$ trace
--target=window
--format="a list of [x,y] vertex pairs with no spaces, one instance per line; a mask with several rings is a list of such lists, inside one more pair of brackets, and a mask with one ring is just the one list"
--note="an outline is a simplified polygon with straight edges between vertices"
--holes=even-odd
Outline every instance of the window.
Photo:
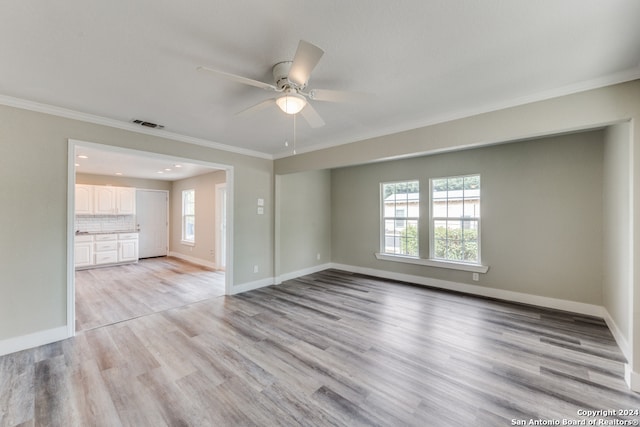
[[461,176],[431,179],[431,202],[430,253],[432,259],[474,264],[480,264],[480,175]]
[[381,252],[385,254],[403,255],[415,257],[419,256],[418,237],[419,199],[419,181],[411,181],[388,183],[381,183],[382,236],[381,243]]
[[182,191],[182,242],[193,244],[195,243],[195,190],[191,189]]

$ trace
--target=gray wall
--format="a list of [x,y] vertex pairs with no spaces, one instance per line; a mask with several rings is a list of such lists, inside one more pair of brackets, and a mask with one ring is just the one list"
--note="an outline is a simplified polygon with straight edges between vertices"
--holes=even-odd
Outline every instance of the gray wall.
[[[337,263],[428,277],[598,305],[602,305],[602,163],[603,155],[602,132],[589,132],[407,159],[333,170],[332,176],[332,260]],[[419,179],[421,187],[420,251],[422,258],[428,258],[429,206],[429,178],[470,174],[481,173],[481,203],[482,263],[491,267],[486,275],[480,274],[480,282],[473,282],[471,273],[432,267],[420,266],[377,260],[373,254],[380,251],[380,182]]]
[[[216,185],[226,181],[225,171],[217,171],[173,182],[171,191],[170,202],[170,251],[190,257],[195,258],[211,263],[215,263],[216,235],[215,223],[216,213]],[[195,243],[192,247],[181,243],[182,221],[181,217],[182,211],[182,190],[195,189]]]
[[631,153],[630,122],[624,122],[608,128],[605,132],[604,157],[604,164],[603,247],[604,260],[603,283],[603,304],[610,314],[620,333],[624,337],[629,337],[631,328],[631,304],[632,290],[630,286],[631,260],[630,256],[631,242],[631,209],[630,205],[631,195],[629,178]]
[[[629,247],[623,241],[618,249],[629,258],[628,282],[623,285],[629,297],[630,305],[629,311],[631,327],[626,338],[630,349],[628,382],[634,390],[640,390],[640,290],[640,259],[640,227],[632,225],[640,220],[640,148],[640,131],[635,129],[640,121],[640,80],[633,81],[503,109],[431,125],[391,135],[387,135],[276,160],[274,168],[277,174],[342,167],[427,154],[432,154],[550,135],[561,134],[578,130],[602,128],[625,121],[630,121],[629,137],[632,148],[627,159],[619,158],[616,162],[626,162],[612,167],[629,168],[628,183],[630,187]],[[620,265],[607,267],[617,269]]]
[[276,176],[277,208],[277,220],[276,271],[278,276],[315,267],[331,261],[331,171],[311,171],[302,173]]
[[[0,199],[3,207],[0,211],[1,236],[0,241],[0,341],[64,327],[67,321],[67,199],[68,175],[68,138],[72,139],[153,152],[171,156],[233,166],[233,208],[234,212],[233,283],[236,286],[273,277],[273,161],[139,133],[6,106],[0,106]],[[255,198],[257,193],[263,196],[268,207],[259,222],[255,219]],[[256,264],[261,265],[260,273],[254,274],[251,267]]]

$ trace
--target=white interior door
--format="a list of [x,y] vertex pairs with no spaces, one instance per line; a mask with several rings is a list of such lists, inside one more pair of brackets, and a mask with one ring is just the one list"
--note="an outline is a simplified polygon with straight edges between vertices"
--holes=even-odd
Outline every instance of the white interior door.
[[168,191],[163,191],[138,189],[136,192],[136,211],[137,221],[139,228],[139,258],[145,258],[161,256],[166,256],[168,252]]

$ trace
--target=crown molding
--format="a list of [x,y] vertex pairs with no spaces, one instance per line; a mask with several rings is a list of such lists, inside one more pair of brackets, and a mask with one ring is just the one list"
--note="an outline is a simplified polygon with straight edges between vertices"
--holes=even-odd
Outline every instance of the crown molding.
[[0,94],[0,105],[2,105],[61,117],[119,129],[133,132],[165,138],[233,153],[262,159],[273,160],[273,156],[269,154],[252,150],[236,147],[199,138],[184,135],[168,131],[141,127],[132,123],[81,112],[52,105],[37,102]]
[[[296,155],[312,152],[335,147],[359,141],[376,138],[456,120],[528,104],[601,88],[640,79],[640,63],[634,67],[624,71],[603,77],[581,82],[546,91],[472,108],[453,112],[415,121],[410,121],[382,129],[366,134],[355,135],[330,142],[320,143],[296,149]],[[272,156],[274,160],[295,156],[290,150],[277,153]]]

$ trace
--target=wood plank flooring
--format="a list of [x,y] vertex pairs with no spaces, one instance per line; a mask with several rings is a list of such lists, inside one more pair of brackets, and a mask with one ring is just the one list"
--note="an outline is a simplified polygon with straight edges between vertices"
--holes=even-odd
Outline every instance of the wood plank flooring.
[[142,259],[137,263],[76,271],[76,331],[81,331],[122,321],[218,296],[224,295],[224,272],[212,270],[171,257]]
[[640,396],[628,391],[623,379],[623,357],[602,320],[584,316],[473,297],[332,270],[326,271],[236,296],[218,297],[80,333],[75,338],[0,358],[0,426],[372,426],[509,426],[520,420],[589,420],[640,419],[627,416],[591,417],[580,415],[579,410],[622,409],[640,410]]

